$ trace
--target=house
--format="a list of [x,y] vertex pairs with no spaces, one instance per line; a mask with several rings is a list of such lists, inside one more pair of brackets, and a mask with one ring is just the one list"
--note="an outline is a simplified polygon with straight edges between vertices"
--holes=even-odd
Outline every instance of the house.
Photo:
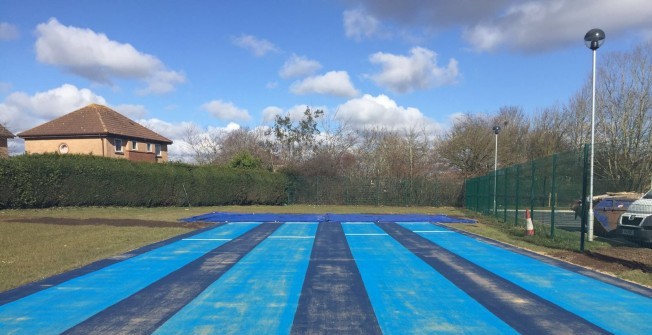
[[16,136],[13,134],[3,126],[0,123],[0,158],[5,158],[9,156],[8,151],[8,140],[9,138],[13,138]]
[[90,154],[106,157],[127,159],[135,161],[164,162],[168,160],[168,146],[174,142],[167,138],[143,126],[104,105],[91,104],[82,108],[31,129],[22,132],[17,135],[25,140],[25,153],[46,153],[57,152],[61,154]]

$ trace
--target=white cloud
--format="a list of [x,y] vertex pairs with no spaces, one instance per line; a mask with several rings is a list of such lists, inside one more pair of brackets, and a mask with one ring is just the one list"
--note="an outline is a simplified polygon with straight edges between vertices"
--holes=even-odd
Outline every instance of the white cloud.
[[[78,109],[92,103],[106,104],[106,100],[87,89],[78,89],[75,85],[65,84],[61,86],[44,92],[38,92],[32,95],[22,92],[15,92],[8,95],[0,105],[0,123],[4,124],[15,134],[19,133]],[[24,152],[24,141],[17,138],[9,141],[9,148],[10,154],[19,154]]]
[[221,100],[214,100],[209,102],[202,105],[201,108],[209,113],[215,117],[222,120],[250,120],[251,117],[246,109],[239,108],[230,102],[225,102]]
[[378,35],[380,26],[379,22],[377,19],[361,9],[345,10],[343,16],[343,22],[346,36],[357,41],[360,41],[364,38],[370,38]]
[[284,64],[280,70],[279,75],[283,78],[290,78],[303,77],[308,76],[313,74],[320,69],[321,69],[322,65],[317,61],[309,59],[303,56],[298,56],[294,53]]
[[338,96],[343,97],[353,97],[359,94],[351,82],[348,73],[345,71],[331,71],[323,75],[317,76],[312,76],[299,81],[294,82],[290,87],[290,91],[295,94],[303,95],[308,94],[321,94]]
[[264,39],[260,39],[254,36],[244,34],[240,36],[233,38],[233,43],[238,46],[247,50],[251,51],[256,57],[261,57],[271,52],[279,52],[279,48],[277,47],[271,42]]
[[20,35],[18,28],[14,25],[4,22],[0,22],[0,41],[5,41],[18,39]]
[[431,50],[420,47],[416,47],[410,50],[410,56],[397,55],[379,52],[370,56],[371,63],[382,66],[381,72],[371,76],[371,79],[378,85],[400,93],[410,92],[415,90],[454,84],[459,78],[458,62],[454,59],[450,59],[447,67],[438,67],[437,62],[437,54]]
[[165,65],[156,57],[136,50],[132,45],[118,42],[111,40],[104,34],[95,32],[89,29],[84,29],[60,24],[56,19],[52,18],[46,23],[39,24],[36,29],[37,39],[35,46],[38,61],[60,67],[67,71],[100,84],[111,84],[117,78],[143,80],[148,86],[138,91],[139,94],[164,93],[174,90],[175,86],[185,81],[185,76],[181,73],[167,69]]
[[368,94],[366,94],[361,97],[350,100],[338,107],[337,118],[350,124],[357,129],[362,129],[368,127],[380,127],[393,130],[404,129],[421,128],[425,127],[428,131],[435,132],[440,130],[440,125],[424,116],[422,112],[417,108],[400,106],[393,100],[385,95],[379,95],[375,97]]
[[276,115],[283,115],[284,113],[283,109],[280,108],[275,106],[270,106],[265,108],[262,112],[263,119],[263,123],[266,123],[274,121]]
[[6,123],[18,132],[26,130],[80,108],[92,103],[106,104],[106,100],[102,97],[97,95],[88,89],[80,89],[73,85],[65,84],[61,86],[44,92],[38,92],[31,96],[24,92],[15,92],[6,97],[4,101],[0,104],[0,114]]

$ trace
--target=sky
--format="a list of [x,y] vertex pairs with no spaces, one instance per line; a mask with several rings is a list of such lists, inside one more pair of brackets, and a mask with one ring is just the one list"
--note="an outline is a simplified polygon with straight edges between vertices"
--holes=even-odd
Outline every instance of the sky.
[[[446,131],[455,119],[464,114],[492,114],[504,106],[520,106],[529,116],[557,103],[564,103],[590,78],[592,54],[582,40],[589,29],[602,28],[606,34],[605,44],[598,50],[598,64],[602,53],[630,51],[637,44],[652,39],[652,3],[648,0],[449,0],[335,0],[235,1],[98,0],[70,1],[0,0],[0,122],[16,134],[92,103],[104,104],[175,141],[169,150],[171,160],[189,160],[191,148],[183,139],[187,127],[195,127],[205,134],[236,129],[272,126],[275,115],[299,115],[307,108],[324,110],[328,117],[356,128],[379,127],[398,130],[418,127],[436,135]],[[25,145],[21,139],[10,140],[10,153],[21,153]]]

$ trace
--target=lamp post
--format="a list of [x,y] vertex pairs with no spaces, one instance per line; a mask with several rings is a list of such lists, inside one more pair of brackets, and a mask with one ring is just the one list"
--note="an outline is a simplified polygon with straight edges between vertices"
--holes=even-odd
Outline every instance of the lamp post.
[[494,172],[494,180],[493,201],[493,215],[496,216],[497,206],[496,202],[497,184],[497,161],[498,139],[498,135],[501,129],[501,127],[499,126],[495,126],[492,128],[495,134],[495,151]]
[[590,173],[589,194],[588,233],[588,240],[593,241],[594,216],[593,205],[593,189],[594,167],[594,144],[595,122],[595,108],[596,74],[596,51],[604,42],[605,38],[605,34],[603,30],[595,28],[587,32],[584,38],[585,45],[592,50],[593,57],[592,68],[592,103],[591,126],[591,141],[590,164]]

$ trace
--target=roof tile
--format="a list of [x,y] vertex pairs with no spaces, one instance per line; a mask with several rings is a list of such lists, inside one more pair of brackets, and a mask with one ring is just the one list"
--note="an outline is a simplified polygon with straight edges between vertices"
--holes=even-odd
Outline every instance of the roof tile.
[[19,137],[30,139],[44,137],[85,137],[93,135],[100,136],[106,136],[110,135],[149,140],[163,143],[172,144],[171,140],[141,125],[119,113],[105,106],[96,104],[91,104],[82,108],[31,129],[25,131],[18,134]]
[[12,133],[2,125],[0,123],[0,138],[12,138],[16,136]]

